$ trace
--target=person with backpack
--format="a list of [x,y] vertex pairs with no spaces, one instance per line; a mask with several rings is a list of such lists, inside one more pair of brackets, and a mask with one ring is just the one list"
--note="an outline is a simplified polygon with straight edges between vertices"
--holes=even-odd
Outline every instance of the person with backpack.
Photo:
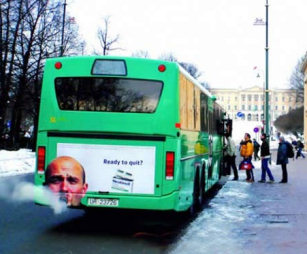
[[270,153],[269,145],[266,139],[267,137],[265,133],[264,132],[261,136],[261,139],[262,141],[260,153],[261,157],[261,170],[262,168],[261,180],[257,182],[264,183],[266,182],[266,173],[268,174],[270,181],[268,182],[272,183],[274,182],[274,178],[268,166],[268,162],[269,162],[271,156]]
[[255,162],[257,159],[260,160],[260,158],[258,154],[260,146],[258,142],[257,143],[256,139],[253,139],[254,154],[254,158]]
[[[281,165],[282,171],[282,180],[278,183],[286,183],[288,182],[287,165],[289,161],[288,160],[289,147],[283,136],[280,136],[279,139],[279,144],[277,154],[277,165]],[[289,142],[288,144],[292,147],[292,146]]]
[[304,147],[303,143],[299,140],[297,143],[296,148],[297,152],[296,157],[296,159],[301,156],[304,160],[305,158],[305,157],[303,153],[302,154],[302,150]]

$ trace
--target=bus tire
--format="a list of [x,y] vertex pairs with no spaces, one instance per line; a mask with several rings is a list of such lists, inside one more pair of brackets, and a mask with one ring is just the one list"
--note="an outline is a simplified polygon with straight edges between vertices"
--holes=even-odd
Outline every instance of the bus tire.
[[206,193],[205,189],[206,185],[205,178],[205,165],[203,165],[201,172],[200,179],[200,183],[199,200],[199,205],[202,206],[206,197]]
[[194,180],[193,192],[192,197],[192,203],[189,209],[189,214],[192,216],[194,216],[199,209],[200,205],[199,205],[200,187],[199,174],[199,170],[197,170],[196,173]]

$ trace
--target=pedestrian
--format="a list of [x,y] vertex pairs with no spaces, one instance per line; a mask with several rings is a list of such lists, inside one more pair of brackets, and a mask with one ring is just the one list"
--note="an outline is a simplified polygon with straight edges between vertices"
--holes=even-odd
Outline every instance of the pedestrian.
[[274,178],[268,166],[268,163],[271,157],[270,152],[269,146],[266,138],[267,138],[266,134],[264,132],[261,136],[261,139],[262,143],[260,148],[261,164],[262,173],[261,176],[261,180],[257,182],[265,183],[266,181],[266,173],[267,173],[270,180],[269,182],[272,183],[274,182]]
[[[251,140],[250,139],[250,135],[249,133],[245,133],[244,138],[245,139],[241,141],[240,146],[241,146],[240,150],[240,154],[243,158],[242,163],[241,161],[239,169],[246,169],[246,177],[247,175],[246,181],[249,182],[254,182],[253,167],[254,169],[254,167],[251,162],[253,153],[253,144]],[[243,166],[246,165],[246,167]]]
[[254,158],[255,162],[257,159],[260,160],[260,158],[258,154],[260,147],[259,143],[255,140],[257,139],[253,139],[254,154]]
[[234,176],[233,180],[235,181],[239,179],[238,174],[238,172],[235,161],[236,157],[236,149],[235,144],[233,140],[227,132],[226,136],[227,144],[226,143],[225,153],[226,167],[226,171],[230,173],[232,168]]
[[277,165],[281,165],[282,171],[282,180],[278,183],[287,183],[288,181],[287,166],[288,162],[287,149],[287,144],[283,136],[280,136],[279,139],[279,144],[277,154]]
[[304,147],[303,143],[299,140],[297,143],[296,148],[297,152],[296,157],[296,159],[301,156],[304,160],[305,158],[305,157],[303,153],[302,154],[302,150]]

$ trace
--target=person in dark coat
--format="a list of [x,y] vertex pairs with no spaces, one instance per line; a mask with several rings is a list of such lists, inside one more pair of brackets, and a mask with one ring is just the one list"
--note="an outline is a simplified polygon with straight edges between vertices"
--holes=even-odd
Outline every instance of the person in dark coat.
[[253,139],[254,153],[254,158],[255,162],[257,159],[260,160],[260,158],[258,154],[260,147],[259,143],[255,140],[257,139]]
[[266,172],[268,175],[270,180],[270,184],[274,182],[274,178],[268,166],[268,162],[269,162],[271,156],[268,143],[266,139],[267,137],[265,133],[264,132],[261,136],[262,143],[261,146],[260,150],[261,160],[261,170],[262,168],[261,180],[257,182],[265,183],[266,181]]
[[277,165],[281,165],[282,171],[282,181],[281,179],[280,183],[286,183],[288,182],[287,165],[289,161],[288,162],[287,151],[287,145],[285,139],[284,141],[284,137],[280,136],[279,139],[279,145],[277,153]]
[[303,143],[299,140],[297,143],[296,148],[297,152],[296,157],[297,160],[299,156],[300,157],[301,156],[304,160],[305,158],[305,157],[303,153],[302,154],[302,150],[304,147]]

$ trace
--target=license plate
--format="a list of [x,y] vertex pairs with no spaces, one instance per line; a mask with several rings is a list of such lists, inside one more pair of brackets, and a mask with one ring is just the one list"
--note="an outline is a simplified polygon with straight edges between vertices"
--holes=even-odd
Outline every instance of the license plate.
[[119,200],[117,199],[111,199],[95,198],[88,198],[88,205],[99,206],[116,207],[119,205]]

